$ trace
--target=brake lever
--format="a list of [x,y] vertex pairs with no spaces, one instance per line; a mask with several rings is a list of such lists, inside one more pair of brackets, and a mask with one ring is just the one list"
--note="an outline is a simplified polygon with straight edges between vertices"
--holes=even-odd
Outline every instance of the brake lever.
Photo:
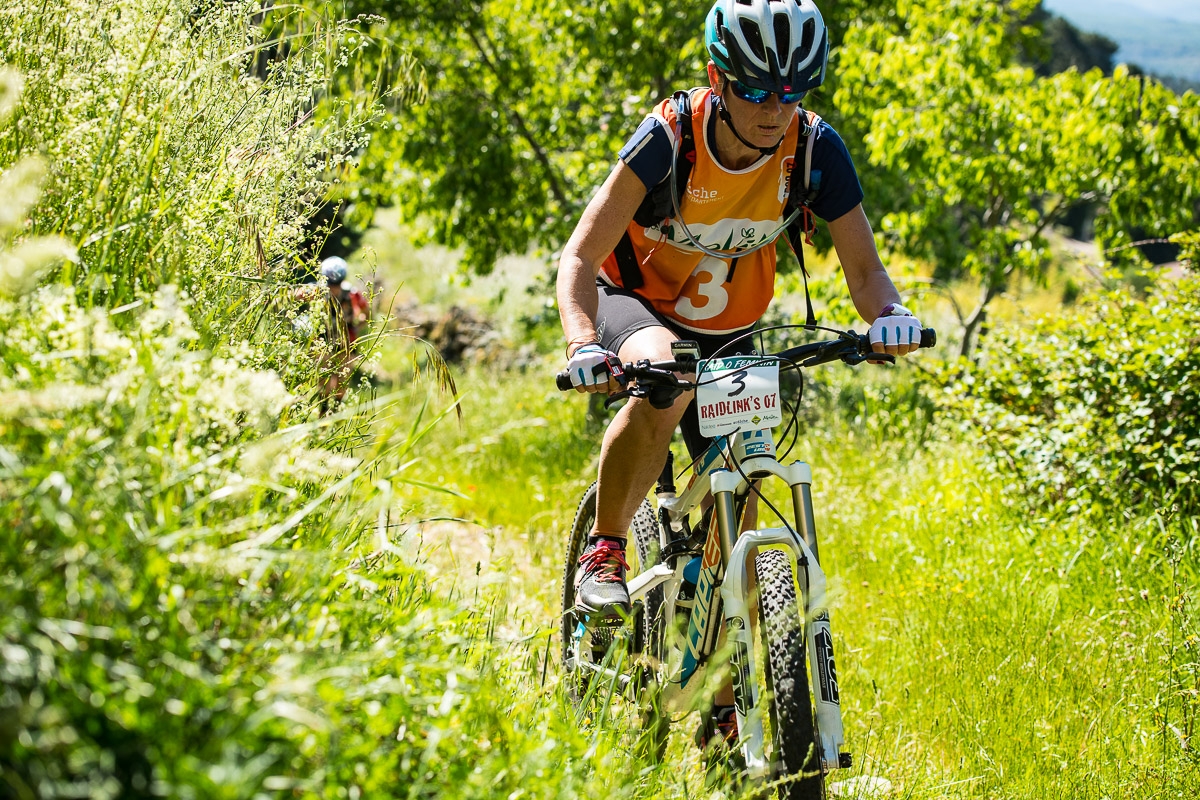
[[872,352],[868,354],[851,354],[844,356],[842,360],[849,366],[856,366],[866,361],[874,363],[881,363],[894,364],[896,361],[896,356],[891,354],[877,353]]
[[604,406],[606,410],[610,409],[617,401],[633,396],[633,389],[628,389],[608,395],[604,402]]
[[606,410],[612,407],[616,402],[628,398],[642,398],[647,397],[649,393],[648,389],[635,384],[624,390],[608,395],[604,404]]

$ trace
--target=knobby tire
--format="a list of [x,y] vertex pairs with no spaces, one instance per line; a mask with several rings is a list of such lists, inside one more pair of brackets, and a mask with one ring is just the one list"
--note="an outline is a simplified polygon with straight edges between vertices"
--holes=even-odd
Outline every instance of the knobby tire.
[[765,654],[765,671],[773,745],[773,779],[779,783],[778,794],[779,800],[825,800],[824,779],[820,763],[806,658],[806,645],[790,558],[783,550],[764,550],[756,558],[760,612],[760,628]]

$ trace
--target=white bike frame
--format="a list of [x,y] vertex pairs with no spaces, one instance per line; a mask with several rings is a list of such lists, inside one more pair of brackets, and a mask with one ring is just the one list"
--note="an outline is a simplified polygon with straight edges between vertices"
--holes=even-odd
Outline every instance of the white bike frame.
[[[662,547],[681,536],[683,522],[711,490],[715,503],[715,525],[708,531],[688,629],[680,656],[660,666],[663,700],[668,709],[683,711],[691,709],[704,681],[695,679],[715,649],[718,635],[713,597],[719,587],[733,682],[740,744],[750,777],[764,778],[771,769],[764,756],[764,733],[750,620],[748,558],[757,547],[781,546],[789,552],[799,587],[798,619],[804,620],[819,755],[824,771],[840,768],[844,736],[826,596],[826,578],[818,559],[811,491],[812,469],[802,461],[783,466],[776,458],[771,430],[756,430],[719,438],[702,457],[696,477],[680,495],[659,494],[659,506],[672,530],[659,526]],[[766,528],[738,533],[734,497],[750,492],[750,481],[773,476],[783,480],[791,489],[796,526]],[[675,566],[659,563],[627,581],[631,598],[636,601],[658,586],[664,586],[664,628],[675,620],[676,602],[687,558],[675,557]],[[740,472],[726,469],[727,458],[742,466]]]

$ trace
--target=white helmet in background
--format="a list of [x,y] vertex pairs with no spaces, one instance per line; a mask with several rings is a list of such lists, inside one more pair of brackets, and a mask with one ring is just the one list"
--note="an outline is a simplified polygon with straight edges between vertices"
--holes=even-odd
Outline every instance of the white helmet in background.
[[322,260],[320,268],[320,272],[325,278],[328,285],[339,285],[347,279],[348,273],[348,263],[342,258],[337,256],[333,256]]

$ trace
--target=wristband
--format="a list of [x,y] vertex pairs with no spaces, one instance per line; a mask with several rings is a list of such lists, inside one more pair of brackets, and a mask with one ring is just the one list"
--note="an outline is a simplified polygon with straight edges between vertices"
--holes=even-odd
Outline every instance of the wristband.
[[884,307],[878,317],[901,316],[913,317],[915,315],[912,312],[898,303],[891,303]]
[[569,359],[573,357],[574,353],[586,346],[591,344],[600,345],[599,339],[594,338],[588,338],[572,339],[568,341],[565,351],[565,355]]

